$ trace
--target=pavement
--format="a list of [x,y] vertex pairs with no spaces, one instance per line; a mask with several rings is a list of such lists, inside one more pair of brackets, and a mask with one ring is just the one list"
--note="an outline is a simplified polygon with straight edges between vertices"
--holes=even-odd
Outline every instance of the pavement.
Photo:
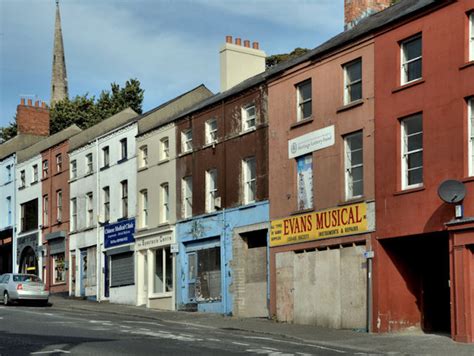
[[262,336],[289,338],[302,343],[323,346],[333,349],[342,348],[353,350],[362,354],[421,355],[474,355],[474,344],[455,343],[449,335],[431,334],[426,334],[418,330],[413,330],[401,333],[379,334],[373,334],[359,331],[330,329],[309,325],[300,325],[277,322],[273,320],[262,318],[240,318],[208,313],[155,310],[141,307],[100,302],[57,296],[53,295],[49,298],[53,309],[68,311],[82,311],[99,315],[109,314],[124,317],[135,317],[152,321],[172,323],[185,326],[189,326],[233,332],[243,331]]

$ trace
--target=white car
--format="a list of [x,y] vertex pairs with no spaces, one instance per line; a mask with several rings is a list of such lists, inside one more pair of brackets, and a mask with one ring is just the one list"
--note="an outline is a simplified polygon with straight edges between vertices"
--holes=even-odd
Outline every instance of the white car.
[[0,296],[2,299],[4,305],[8,305],[12,302],[26,300],[38,301],[45,305],[48,303],[49,295],[49,291],[45,290],[45,286],[41,279],[35,275],[27,274],[22,274],[8,273],[0,276]]

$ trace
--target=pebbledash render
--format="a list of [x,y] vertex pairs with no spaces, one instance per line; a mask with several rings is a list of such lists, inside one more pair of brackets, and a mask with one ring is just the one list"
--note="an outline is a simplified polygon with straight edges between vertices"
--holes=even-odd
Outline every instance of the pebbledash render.
[[176,245],[176,235],[175,230],[176,216],[176,126],[172,119],[176,114],[185,110],[213,94],[203,84],[144,114],[138,122],[138,131],[136,147],[137,165],[137,207],[136,238],[135,249],[136,253],[137,297],[137,305],[145,305],[150,308],[174,310],[176,287],[175,256],[177,251],[172,247]]

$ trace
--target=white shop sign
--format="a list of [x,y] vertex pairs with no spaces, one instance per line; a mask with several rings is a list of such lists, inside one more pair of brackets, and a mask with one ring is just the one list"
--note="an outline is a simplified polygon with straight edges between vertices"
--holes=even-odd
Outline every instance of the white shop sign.
[[162,235],[158,236],[145,238],[137,238],[136,240],[135,247],[136,245],[136,250],[147,249],[153,248],[165,245],[169,245],[172,241],[172,235]]
[[335,141],[335,129],[333,125],[309,133],[304,135],[300,136],[288,141],[289,159],[294,158],[315,151],[334,145]]

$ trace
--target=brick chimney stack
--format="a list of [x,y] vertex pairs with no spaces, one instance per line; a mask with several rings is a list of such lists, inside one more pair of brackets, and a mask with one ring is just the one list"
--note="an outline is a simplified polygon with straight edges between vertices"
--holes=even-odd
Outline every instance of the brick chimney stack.
[[49,109],[44,102],[36,101],[33,105],[32,99],[28,99],[25,105],[25,98],[21,98],[20,105],[17,106],[16,123],[17,121],[17,130],[18,134],[26,134],[42,136],[49,136],[49,131],[50,120],[49,117]]
[[360,20],[384,9],[391,5],[392,0],[344,0],[344,10],[345,14],[344,29],[346,30],[350,29],[356,25]]

